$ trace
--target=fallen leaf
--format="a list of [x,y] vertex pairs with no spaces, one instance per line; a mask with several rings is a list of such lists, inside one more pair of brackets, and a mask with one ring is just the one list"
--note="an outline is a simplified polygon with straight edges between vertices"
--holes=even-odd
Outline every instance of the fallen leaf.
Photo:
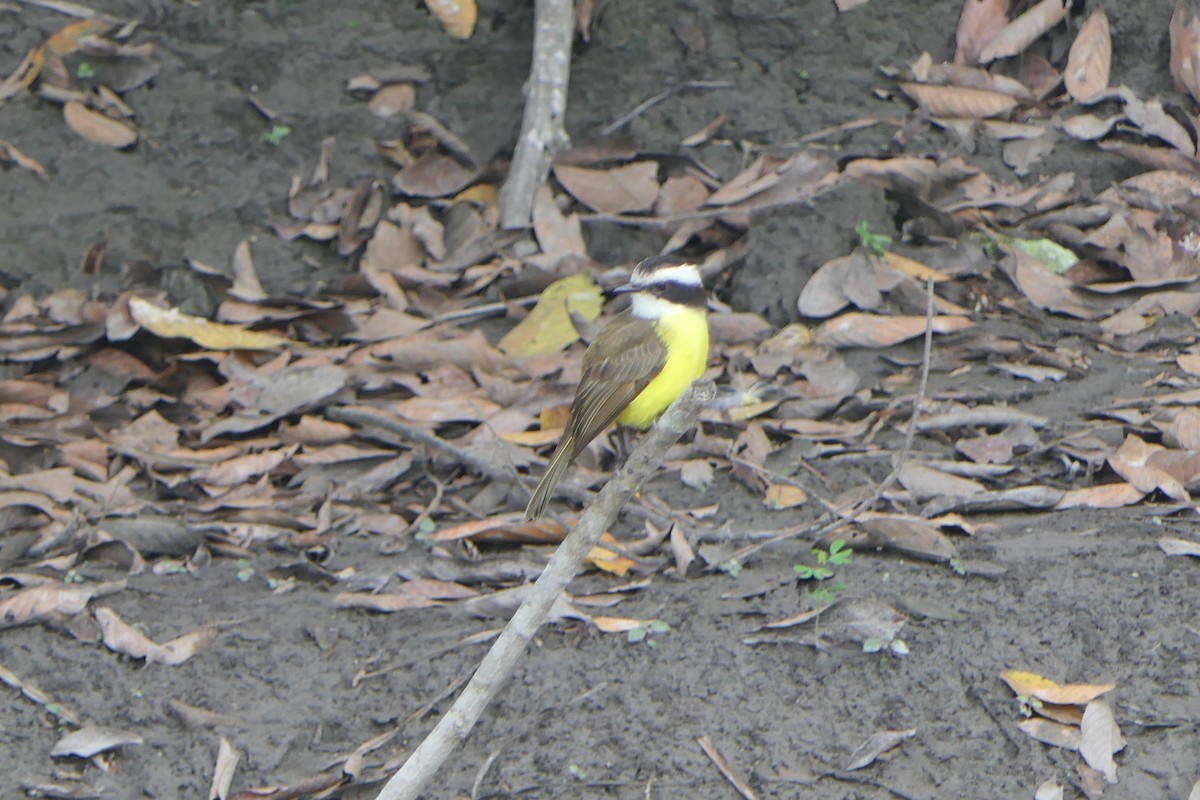
[[0,630],[42,620],[59,621],[78,614],[85,610],[88,603],[96,593],[94,589],[49,585],[40,585],[22,589],[0,601]]
[[842,770],[851,771],[861,769],[873,763],[883,755],[899,746],[906,740],[915,736],[917,731],[916,727],[904,730],[891,730],[881,731],[873,734],[854,751],[844,766]]
[[762,500],[763,504],[772,510],[783,510],[795,508],[805,504],[808,500],[808,495],[804,490],[789,484],[768,484]]
[[1161,445],[1146,442],[1135,434],[1130,433],[1119,448],[1109,456],[1108,463],[1116,473],[1138,489],[1147,492],[1157,490],[1179,502],[1190,502],[1190,497],[1182,482],[1163,469],[1154,466],[1149,462],[1152,456],[1165,450]]
[[397,193],[412,197],[427,198],[445,197],[457,194],[477,179],[479,175],[479,170],[465,166],[454,157],[431,151],[417,157],[413,163],[397,172],[392,181],[392,186]]
[[[824,323],[813,332],[814,339],[817,343],[839,348],[848,347],[861,347],[882,348],[891,346],[923,334],[926,327],[926,318],[915,316],[884,316],[859,312],[849,312]],[[930,321],[934,333],[952,333],[971,327],[974,323],[966,316],[938,315]]]
[[1004,93],[981,89],[902,82],[899,87],[916,102],[925,113],[933,116],[976,119],[1006,116],[1016,109],[1019,104],[1015,98]]
[[6,141],[0,139],[0,163],[11,163],[36,174],[45,180],[48,176],[43,166],[34,159],[26,155],[13,145]]
[[1083,713],[1080,729],[1082,740],[1078,750],[1089,766],[1103,774],[1109,784],[1117,784],[1116,766],[1112,756],[1123,748],[1121,733],[1113,715],[1111,707],[1105,698],[1089,701]]
[[207,647],[216,639],[216,628],[208,627],[183,635],[161,645],[156,643],[122,620],[116,612],[106,606],[95,610],[95,616],[100,628],[104,644],[111,650],[136,658],[145,659],[149,663],[157,663],[172,666],[184,663],[197,653]]
[[425,0],[426,5],[448,34],[456,38],[463,39],[470,38],[476,25],[477,11],[475,0]]
[[603,303],[600,289],[588,274],[580,273],[556,281],[544,290],[536,305],[527,316],[496,343],[499,350],[511,356],[526,357],[558,351],[577,341],[580,335],[572,317],[579,317],[591,323],[599,318]]
[[1069,750],[1078,750],[1082,740],[1078,727],[1064,724],[1040,717],[1022,720],[1017,726],[1030,737],[1049,745]]
[[963,7],[956,30],[956,47],[954,63],[965,65],[975,65],[980,63],[980,54],[985,46],[1003,29],[1008,20],[1009,0],[964,0]]
[[136,127],[130,122],[114,119],[102,113],[89,108],[79,101],[71,100],[64,105],[64,117],[68,125],[81,136],[90,141],[116,149],[123,149],[136,144],[139,135]]
[[639,161],[609,169],[594,169],[561,164],[554,165],[554,176],[572,196],[595,211],[608,214],[647,211],[652,208],[659,193],[658,164],[652,161]]
[[1080,28],[1070,50],[1064,77],[1066,87],[1071,96],[1078,102],[1087,104],[1098,98],[1107,89],[1111,62],[1111,42],[1108,19],[1103,9],[1097,8],[1088,18]]
[[216,350],[262,350],[280,347],[288,343],[288,339],[273,334],[251,331],[239,326],[218,323],[183,313],[178,308],[163,309],[139,297],[134,296],[129,298],[129,311],[134,320],[145,329],[163,338],[187,338],[203,347]]
[[535,235],[543,253],[553,256],[574,255],[587,258],[587,251],[582,232],[582,224],[577,214],[564,215],[556,203],[549,187],[543,184],[535,194],[532,212],[532,223]]
[[1188,93],[1196,100],[1200,100],[1200,21],[1195,14],[1191,12],[1185,0],[1178,0],[1169,24],[1170,54],[1170,71],[1176,87],[1179,91]]
[[987,63],[997,59],[1013,56],[1023,53],[1033,42],[1063,20],[1070,10],[1072,3],[1065,0],[1042,0],[1009,23],[982,48],[979,57],[980,63]]
[[54,745],[50,753],[52,757],[74,756],[87,759],[97,755],[123,746],[135,744],[144,744],[143,736],[113,727],[89,724],[78,730],[64,735]]
[[1076,705],[1086,704],[1115,688],[1116,683],[1102,684],[1060,684],[1035,673],[1016,670],[1006,670],[999,675],[1018,696],[1035,698],[1050,703]]
[[1181,556],[1188,556],[1200,558],[1200,542],[1183,539],[1167,537],[1162,537],[1157,540],[1157,544],[1165,555],[1170,557]]

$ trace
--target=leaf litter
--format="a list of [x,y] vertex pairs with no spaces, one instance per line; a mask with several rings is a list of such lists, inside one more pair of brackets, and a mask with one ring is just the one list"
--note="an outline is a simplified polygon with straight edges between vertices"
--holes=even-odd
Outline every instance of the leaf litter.
[[[955,157],[831,158],[818,148],[761,154],[740,172],[723,177],[696,162],[614,145],[599,157],[563,153],[535,206],[533,238],[499,231],[495,179],[451,128],[420,109],[425,74],[402,68],[350,80],[347,90],[366,99],[366,112],[397,121],[396,138],[374,143],[393,179],[340,187],[329,180],[337,143],[324,142],[312,174],[281,193],[289,215],[274,224],[280,238],[328,242],[356,271],[357,286],[316,299],[269,295],[256,274],[248,242],[237,246],[226,271],[193,265],[220,298],[216,312],[204,317],[170,305],[155,291],[136,290],[119,298],[16,295],[0,325],[0,356],[19,381],[5,384],[3,440],[13,447],[62,442],[60,460],[41,470],[0,462],[6,480],[0,514],[30,536],[22,556],[65,575],[96,545],[73,515],[116,529],[147,511],[175,510],[205,538],[170,556],[302,548],[314,540],[360,535],[394,553],[419,543],[447,562],[499,563],[519,547],[536,554],[532,567],[483,574],[476,589],[453,580],[413,578],[364,590],[351,575],[330,573],[333,607],[399,612],[447,606],[482,618],[510,615],[545,548],[562,539],[562,526],[524,529],[507,517],[522,501],[514,467],[535,473],[560,429],[578,374],[579,349],[603,314],[601,294],[622,276],[589,258],[586,222],[602,217],[661,229],[671,250],[703,254],[725,278],[738,269],[751,213],[808,201],[848,180],[884,190],[910,213],[901,243],[881,254],[862,244],[820,265],[796,302],[805,323],[784,331],[751,313],[739,321],[754,334],[739,336],[722,311],[714,315],[712,374],[743,391],[673,455],[672,478],[697,493],[730,473],[776,513],[834,499],[770,476],[782,450],[801,447],[817,473],[840,457],[884,453],[875,438],[915,396],[912,355],[890,381],[866,387],[838,353],[897,349],[933,329],[946,372],[990,368],[1029,382],[1072,380],[1089,371],[1050,344],[989,338],[976,330],[982,314],[1041,314],[1095,322],[1091,343],[1138,357],[1156,344],[1136,338],[1170,315],[1194,316],[1199,308],[1190,286],[1200,275],[1194,121],[1171,103],[1110,84],[1112,44],[1106,15],[1098,9],[1079,28],[1067,55],[1041,72],[1032,56],[1015,78],[1000,68],[1059,27],[1071,4],[1045,0],[1008,23],[1006,2],[967,2],[959,24],[955,65],[920,59],[896,72],[895,88],[938,127],[1005,142],[1005,155],[1031,173],[1052,149],[1058,129],[1152,168],[1089,197],[1070,173],[1009,183]],[[1162,398],[1147,397],[1148,417],[1125,425],[1125,438],[1090,449],[1040,433],[1050,420],[984,395],[930,398],[919,422],[923,454],[904,466],[888,502],[921,507],[921,514],[862,514],[846,539],[857,550],[953,564],[964,525],[940,525],[928,516],[954,507],[974,516],[1008,508],[1110,508],[1160,497],[1187,504],[1200,475],[1199,446],[1185,418],[1167,419]],[[120,97],[156,74],[153,50],[104,38],[112,28],[77,22],[50,38],[5,82],[0,103],[31,92],[63,104],[66,121],[82,137],[118,149],[139,142],[136,116]],[[109,649],[166,666],[203,656],[216,630],[209,627],[160,645],[91,600],[115,585],[25,586],[0,596],[5,626],[92,618]],[[1104,686],[1065,685],[1010,673],[1015,693],[1039,700],[1028,733],[1074,750],[1111,784],[1121,741]],[[589,561],[614,581],[628,573],[688,575],[710,505],[673,508],[651,495],[643,505],[691,522],[640,541],[609,540]],[[820,614],[778,620],[770,629],[815,621],[813,634],[792,641],[818,647],[895,638],[906,618],[886,604],[844,598]],[[1196,97],[1196,22],[1180,6],[1170,24],[1172,77]],[[79,52],[112,60],[109,83],[87,90],[55,78],[53,63]],[[68,366],[89,360],[120,388],[83,399],[71,386]],[[588,620],[604,633],[642,629],[650,620],[588,614],[566,598],[554,618]],[[580,459],[579,489],[598,483],[612,458],[600,441]],[[325,416],[340,407],[362,407],[398,423],[391,432]],[[878,733],[846,769],[862,769],[913,732]],[[470,456],[508,466],[511,481],[483,486]],[[165,558],[154,536],[117,536],[138,558]],[[1037,458],[1088,465],[1049,487]],[[46,172],[13,145],[0,142],[0,158],[43,176]],[[469,36],[475,24],[438,15],[452,36]],[[935,312],[927,322],[921,301],[924,281],[933,281]],[[483,336],[479,320],[502,317],[504,337]],[[1195,555],[1186,540],[1163,538],[1164,553]],[[951,240],[962,250],[948,265],[939,254]]]

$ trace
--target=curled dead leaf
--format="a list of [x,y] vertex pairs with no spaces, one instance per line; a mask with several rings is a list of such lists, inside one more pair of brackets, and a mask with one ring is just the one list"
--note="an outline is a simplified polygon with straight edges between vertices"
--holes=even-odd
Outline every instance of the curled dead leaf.
[[1009,95],[994,91],[953,86],[941,86],[906,82],[900,84],[900,88],[921,107],[924,112],[933,116],[978,119],[1005,116],[1018,107],[1018,101]]
[[1024,52],[1029,45],[1064,19],[1073,4],[1062,0],[1042,0],[1006,25],[981,51],[979,57],[980,63],[987,63],[1000,58],[1014,56]]
[[[885,348],[916,337],[924,333],[926,325],[925,317],[914,316],[886,316],[856,312],[850,312],[824,323],[814,331],[814,342],[838,348],[851,347]],[[947,315],[934,317],[931,322],[933,332],[943,334],[956,332],[971,327],[974,323],[966,316]]]
[[90,141],[116,149],[125,149],[135,144],[139,136],[137,128],[132,122],[118,120],[89,108],[79,101],[71,100],[64,105],[64,117],[67,123],[77,134]]

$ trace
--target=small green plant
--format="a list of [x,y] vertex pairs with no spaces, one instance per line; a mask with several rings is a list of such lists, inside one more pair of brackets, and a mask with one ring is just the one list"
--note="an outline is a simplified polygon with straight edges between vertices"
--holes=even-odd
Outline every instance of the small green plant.
[[964,566],[957,556],[950,558],[949,565],[954,572],[961,577],[966,577],[966,570]]
[[725,572],[733,578],[737,578],[740,574],[743,568],[741,563],[735,559],[731,559],[720,564],[718,568]]
[[249,559],[243,558],[238,558],[235,563],[237,568],[236,578],[239,582],[246,583],[251,580],[255,573],[255,569]]
[[889,653],[901,658],[909,655],[909,649],[905,640],[892,636],[884,637],[869,637],[863,641],[862,648],[864,653],[885,653]]
[[1018,695],[1016,699],[1019,705],[1020,713],[1027,718],[1032,716],[1035,710],[1042,708],[1043,703],[1039,698],[1029,695]]
[[271,130],[262,134],[260,138],[262,142],[270,146],[276,147],[280,146],[283,142],[292,132],[292,128],[286,125],[278,124],[273,126]]
[[847,548],[844,540],[838,539],[832,542],[828,551],[821,548],[813,548],[812,552],[816,559],[816,565],[800,564],[793,565],[794,570],[801,581],[812,581],[815,587],[809,589],[808,596],[815,606],[826,606],[832,603],[835,597],[848,587],[844,582],[829,582],[835,573],[831,567],[845,565],[851,562],[853,551]]
[[648,647],[656,647],[655,641],[647,638],[650,634],[656,634],[665,633],[670,630],[670,624],[664,621],[658,619],[642,623],[627,632],[627,640],[630,644],[645,641]]
[[79,63],[76,70],[76,77],[82,80],[87,80],[96,77],[96,69],[88,62],[84,61]]
[[75,569],[70,569],[64,574],[63,579],[64,583],[71,584],[81,583],[85,582],[85,578],[78,573]]
[[892,243],[892,238],[886,235],[875,233],[870,230],[869,223],[865,219],[856,224],[855,231],[863,247],[871,254],[877,257],[882,257],[886,252],[888,245]]

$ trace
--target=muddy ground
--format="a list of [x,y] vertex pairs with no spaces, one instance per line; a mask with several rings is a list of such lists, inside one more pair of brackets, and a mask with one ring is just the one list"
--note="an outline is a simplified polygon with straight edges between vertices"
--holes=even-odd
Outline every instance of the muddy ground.
[[[696,742],[708,735],[762,798],[1030,798],[1041,781],[1056,777],[1076,797],[1075,756],[1034,742],[1014,727],[1023,718],[997,672],[1022,667],[1061,680],[1117,682],[1113,708],[1128,740],[1110,798],[1186,798],[1200,772],[1200,639],[1195,623],[1200,576],[1193,561],[1166,558],[1154,544],[1159,535],[1195,536],[1194,516],[1169,516],[1145,503],[1127,510],[979,516],[977,534],[958,543],[964,557],[995,568],[963,577],[945,566],[863,554],[839,572],[849,595],[934,611],[906,623],[907,658],[742,643],[763,621],[789,616],[802,606],[791,568],[809,548],[794,542],[763,551],[735,578],[719,572],[683,581],[658,576],[620,612],[671,624],[649,647],[568,623],[545,628],[496,703],[427,796],[453,798],[476,797],[736,798]],[[75,138],[51,103],[16,102],[0,111],[0,134],[48,167],[49,181],[12,168],[0,173],[0,281],[16,296],[74,284],[109,293],[135,280],[117,266],[142,261],[168,267],[189,258],[224,266],[238,241],[252,236],[258,272],[271,292],[303,286],[313,295],[351,269],[320,245],[281,241],[271,230],[292,175],[309,172],[322,138],[337,136],[334,180],[349,181],[384,173],[370,143],[389,129],[343,90],[347,78],[384,64],[420,62],[433,72],[420,101],[488,160],[513,145],[532,30],[531,3],[485,0],[474,40],[451,42],[415,2],[270,2],[111,4],[105,11],[147,20],[143,38],[159,45],[164,67],[156,82],[133,95],[146,140],[130,153],[112,153]],[[436,699],[477,664],[483,646],[453,644],[496,624],[436,609],[388,615],[334,609],[330,590],[311,584],[274,595],[264,576],[296,554],[262,552],[248,565],[221,558],[195,576],[139,576],[107,602],[127,619],[141,621],[159,641],[215,620],[228,621],[214,647],[179,667],[146,666],[39,626],[0,632],[0,661],[91,721],[138,730],[146,744],[124,748],[112,772],[48,757],[59,732],[42,708],[9,689],[0,693],[0,797],[79,772],[89,798],[207,797],[219,734],[245,752],[233,789],[294,783]],[[841,15],[830,2],[750,1],[660,3],[609,2],[590,43],[575,53],[569,108],[569,132],[584,138],[676,80],[730,80],[736,89],[681,93],[635,119],[630,129],[645,150],[665,150],[724,111],[730,142],[709,144],[697,155],[727,178],[745,162],[736,144],[781,145],[811,131],[869,116],[903,121],[908,105],[874,97],[879,65],[951,57],[959,0],[879,0]],[[776,210],[754,221],[751,252],[718,294],[736,307],[764,312],[777,324],[794,315],[796,293],[814,266],[848,250],[859,219],[889,233],[895,209],[879,192],[841,188],[810,207]],[[1096,349],[1077,327],[1049,317],[993,314],[980,323],[1045,344],[1081,348],[1093,364],[1082,379],[1034,385],[978,369],[962,380],[934,368],[930,397],[989,391],[1055,420],[1046,440],[1089,426],[1083,412],[1152,378],[1156,365]],[[1169,2],[1141,0],[1107,6],[1115,40],[1114,77],[1147,95],[1170,90],[1165,54]],[[29,7],[0,4],[0,65],[6,71],[63,20]],[[1072,168],[1089,192],[1135,172],[1132,167],[1083,145],[1063,144],[1041,168],[1047,174]],[[748,531],[783,527],[813,514],[767,513],[734,481],[723,478],[708,491],[727,519]],[[593,224],[586,231],[592,257],[614,265],[658,251],[662,234]],[[382,556],[370,541],[351,539],[337,545],[331,566],[380,576],[413,567],[423,550]],[[880,729],[917,729],[889,760],[854,773],[838,772],[856,746]],[[887,471],[884,458],[821,466],[835,489],[869,486]],[[895,153],[894,126],[884,124],[832,139],[844,154]],[[267,124],[242,96],[250,90],[294,131],[280,147],[260,141]],[[95,279],[78,274],[80,256],[101,235],[109,240],[107,268]],[[876,352],[850,356],[866,387],[897,369]],[[167,707],[173,699],[226,715],[210,726],[186,726]],[[437,713],[411,721],[382,756],[402,756],[432,725]],[[1025,466],[1044,482],[1074,486],[1062,463],[1042,455]],[[908,143],[909,152],[955,151],[954,139],[926,133]],[[704,34],[705,49],[685,49],[671,29],[684,19]],[[998,155],[984,144],[965,157],[999,171]],[[724,597],[760,583],[776,587],[750,600]],[[572,588],[608,588],[615,579],[588,575]],[[937,451],[945,445],[919,436],[915,449]],[[187,286],[169,284],[174,302],[186,300]],[[916,347],[891,350],[913,364]],[[385,670],[355,683],[360,670]]]

